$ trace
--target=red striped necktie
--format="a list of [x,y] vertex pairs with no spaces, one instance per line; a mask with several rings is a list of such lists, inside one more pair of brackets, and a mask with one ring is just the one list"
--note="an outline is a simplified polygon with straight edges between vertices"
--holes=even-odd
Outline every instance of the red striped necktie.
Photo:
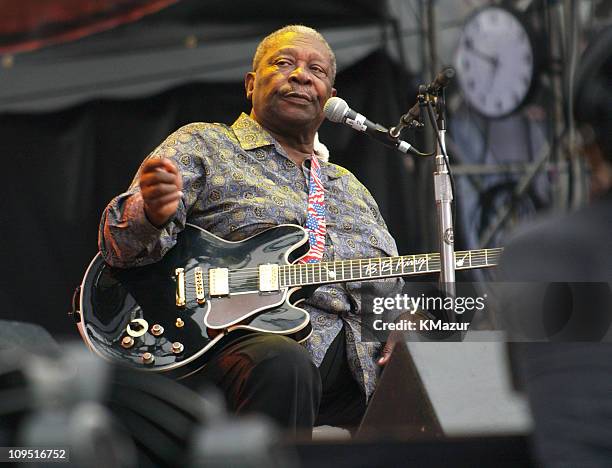
[[317,159],[313,153],[310,159],[310,173],[308,203],[306,226],[308,232],[310,248],[309,252],[298,261],[301,263],[312,263],[321,262],[325,246],[326,229],[325,216],[324,189],[321,180],[321,168]]

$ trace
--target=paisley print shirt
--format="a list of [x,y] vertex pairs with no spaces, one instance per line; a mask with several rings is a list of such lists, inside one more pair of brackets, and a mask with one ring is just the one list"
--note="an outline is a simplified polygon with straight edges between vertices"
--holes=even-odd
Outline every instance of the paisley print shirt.
[[[130,267],[158,261],[175,243],[177,233],[189,222],[228,240],[241,240],[274,225],[289,223],[305,226],[308,194],[308,170],[293,163],[279,143],[246,114],[242,114],[231,127],[214,123],[191,123],[177,130],[150,154],[148,158],[169,158],[176,164],[183,178],[184,196],[173,219],[161,229],[150,224],[146,218],[136,176],[128,191],[113,199],[104,212],[100,227],[99,245],[102,255],[109,264],[121,267]],[[397,255],[396,244],[388,231],[375,202],[366,188],[345,168],[326,162],[321,162],[322,178],[325,194],[327,232],[324,256],[324,261]],[[321,364],[326,351],[344,324],[346,329],[349,368],[369,399],[374,389],[377,373],[376,357],[381,344],[361,341],[360,319],[361,303],[360,288],[363,283],[354,282],[320,286],[302,306],[311,314],[313,333],[305,344],[317,366]],[[376,290],[376,282],[368,282],[369,291]],[[380,294],[389,294],[388,283]],[[401,287],[401,280],[390,280]]]

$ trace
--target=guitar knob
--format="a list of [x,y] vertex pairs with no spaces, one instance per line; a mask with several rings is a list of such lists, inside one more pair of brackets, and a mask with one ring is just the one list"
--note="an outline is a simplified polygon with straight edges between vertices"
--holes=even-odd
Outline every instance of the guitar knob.
[[122,340],[121,341],[121,346],[126,349],[131,348],[134,344],[134,339],[130,336],[124,336]]
[[159,336],[164,333],[164,328],[160,325],[158,324],[154,324],[151,328],[151,334],[155,336]]
[[149,352],[145,352],[142,356],[142,360],[144,364],[153,364],[155,360],[155,358],[153,354]]
[[172,347],[172,351],[174,354],[178,354],[182,353],[184,349],[184,345],[182,343],[178,342],[173,342]]

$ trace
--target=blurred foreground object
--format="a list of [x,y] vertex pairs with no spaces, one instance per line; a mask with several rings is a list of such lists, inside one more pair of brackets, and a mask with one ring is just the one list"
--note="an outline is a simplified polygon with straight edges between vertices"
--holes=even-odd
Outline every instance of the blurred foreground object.
[[192,467],[217,467],[229,462],[238,467],[278,467],[293,466],[280,449],[278,432],[268,421],[257,418],[236,421],[227,416],[219,396],[211,389],[204,392],[206,399],[168,378],[113,366],[85,350],[80,344],[52,350],[47,348],[31,354],[18,345],[0,352],[0,443],[4,446],[45,447],[62,447],[68,449],[71,465],[85,468],[106,466],[121,467],[175,466]]
[[[538,223],[516,237],[506,248],[501,264],[502,278],[507,281],[531,282],[535,285],[550,283],[552,293],[546,296],[541,304],[526,312],[533,321],[544,319],[545,311],[552,305],[565,305],[556,309],[555,328],[547,338],[558,343],[539,343],[517,344],[512,347],[516,376],[528,394],[535,424],[534,440],[537,459],[545,466],[579,466],[598,467],[609,466],[612,455],[612,349],[610,330],[604,329],[588,336],[593,341],[606,341],[586,343],[583,335],[574,333],[573,324],[592,321],[594,317],[612,313],[608,300],[612,283],[612,179],[609,175],[612,156],[612,28],[608,27],[593,40],[583,55],[577,70],[574,103],[576,118],[591,137],[585,148],[585,155],[590,161],[598,197],[588,206],[570,215]],[[511,316],[514,298],[508,297],[504,312]],[[588,330],[593,323],[583,323],[578,329]]]

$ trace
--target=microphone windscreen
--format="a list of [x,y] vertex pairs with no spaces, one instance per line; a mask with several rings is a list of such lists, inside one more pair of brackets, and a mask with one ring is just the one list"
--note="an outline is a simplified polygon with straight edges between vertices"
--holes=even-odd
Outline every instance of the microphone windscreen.
[[350,108],[344,99],[337,97],[332,97],[328,99],[324,106],[324,112],[326,117],[330,120],[337,123],[342,123],[344,117]]

